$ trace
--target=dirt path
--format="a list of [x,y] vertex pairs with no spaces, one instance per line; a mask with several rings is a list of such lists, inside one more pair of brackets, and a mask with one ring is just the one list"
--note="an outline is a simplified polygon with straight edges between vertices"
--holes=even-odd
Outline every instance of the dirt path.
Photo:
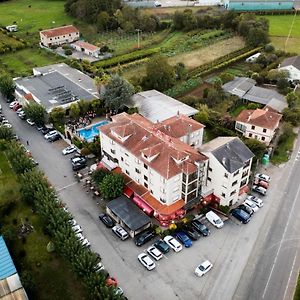
[[191,52],[185,53],[169,58],[168,60],[171,65],[174,65],[179,62],[183,62],[189,70],[193,69],[199,66],[210,62],[220,57],[244,47],[245,45],[244,41],[239,37],[234,37],[223,41],[221,41],[207,47],[196,50]]

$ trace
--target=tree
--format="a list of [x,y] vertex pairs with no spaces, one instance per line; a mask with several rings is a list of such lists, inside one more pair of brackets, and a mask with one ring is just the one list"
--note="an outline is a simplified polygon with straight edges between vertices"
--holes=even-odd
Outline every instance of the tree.
[[292,125],[297,126],[300,124],[300,109],[299,107],[296,107],[292,108],[288,108],[284,109],[283,114],[283,118],[286,122],[290,122]]
[[15,98],[14,94],[15,90],[15,84],[12,78],[12,77],[5,73],[3,73],[0,77],[0,91],[3,95],[5,97],[10,100],[14,100]]
[[100,184],[107,175],[109,175],[109,172],[107,170],[103,169],[98,169],[94,171],[91,176],[92,176],[93,181],[97,184]]
[[293,108],[299,105],[300,103],[300,99],[299,95],[294,92],[291,92],[286,95],[286,98],[289,108]]
[[198,122],[199,122],[203,124],[207,124],[209,120],[209,110],[207,105],[205,104],[200,104],[197,108],[199,112],[194,116],[194,119]]
[[175,72],[173,67],[169,65],[166,59],[167,58],[165,58],[161,56],[157,56],[157,57],[150,59],[150,60],[146,67],[146,75],[142,80],[142,86],[146,89],[155,89],[159,91],[164,91],[172,87],[175,83]]
[[103,198],[107,200],[116,198],[122,194],[124,186],[124,178],[122,175],[118,174],[110,174],[106,176],[105,176],[99,186],[100,186],[100,191]]
[[90,103],[88,101],[84,100],[79,100],[81,101],[77,102],[80,109],[80,114],[85,115],[90,109]]
[[187,74],[186,68],[184,64],[185,63],[180,62],[176,64],[175,69],[176,77],[178,80],[182,80],[186,78],[186,72]]
[[117,74],[113,74],[115,75],[112,75],[109,81],[106,86],[106,89],[104,93],[103,98],[105,103],[105,107],[110,108],[108,109],[118,110],[130,105],[131,103],[131,98],[134,93],[134,87],[126,80],[122,77]]
[[258,46],[267,44],[269,41],[268,32],[261,28],[252,28],[249,30],[249,34],[246,37],[246,44],[253,47],[257,47]]
[[51,122],[59,124],[64,124],[65,120],[66,110],[61,107],[55,107],[50,113],[50,118],[49,118]]
[[91,105],[92,109],[97,115],[101,115],[104,111],[104,104],[102,100],[98,99],[94,99],[93,101],[92,99]]
[[26,115],[29,118],[37,124],[42,125],[46,124],[45,123],[45,118],[47,113],[45,107],[35,102],[33,102],[28,104],[23,108]]
[[249,138],[251,139],[245,139],[244,142],[247,147],[251,150],[258,159],[262,157],[266,150],[266,145],[263,143],[255,139]]
[[289,84],[288,80],[284,78],[280,78],[277,82],[277,84],[276,84],[279,91],[285,94],[288,92],[289,88]]
[[71,118],[77,120],[79,118],[80,114],[80,108],[78,104],[76,103],[74,103],[70,105],[70,111],[69,113]]
[[11,128],[6,128],[8,127],[2,126],[0,124],[0,140],[6,140],[8,141],[13,139],[14,137],[14,136],[13,132]]

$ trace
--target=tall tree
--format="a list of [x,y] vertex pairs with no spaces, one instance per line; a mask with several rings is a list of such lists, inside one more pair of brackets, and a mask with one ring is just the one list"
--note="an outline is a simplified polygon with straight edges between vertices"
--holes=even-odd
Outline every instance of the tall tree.
[[102,194],[103,198],[109,200],[109,199],[113,199],[121,195],[123,191],[124,183],[124,178],[122,175],[118,174],[110,174],[106,176],[105,176],[99,186],[100,186],[101,196]]
[[15,99],[14,95],[15,89],[15,84],[11,76],[10,77],[7,73],[3,73],[0,77],[0,91],[3,95],[5,97],[10,100],[14,100]]
[[134,93],[134,88],[129,82],[119,75],[115,74],[116,75],[112,75],[109,81],[106,86],[106,89],[104,93],[103,98],[105,102],[105,106],[110,109],[118,110],[124,108],[124,106],[132,104],[131,103],[131,98]]
[[42,125],[46,124],[45,123],[46,111],[45,107],[37,103],[33,102],[33,103],[28,104],[23,108],[26,115],[29,118],[37,124]]
[[168,64],[167,59],[161,56],[158,56],[151,59],[150,60],[146,67],[146,75],[142,80],[142,86],[146,89],[155,89],[159,91],[164,91],[168,89],[174,85],[175,81],[175,73],[174,68],[170,65]]

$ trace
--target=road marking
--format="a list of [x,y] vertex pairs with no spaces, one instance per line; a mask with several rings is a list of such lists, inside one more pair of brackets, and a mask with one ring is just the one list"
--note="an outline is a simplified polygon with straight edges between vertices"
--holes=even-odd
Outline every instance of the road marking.
[[293,263],[290,274],[289,275],[288,281],[286,287],[285,292],[283,298],[283,300],[285,299],[286,295],[289,285],[290,280],[293,272],[296,260],[297,254],[298,254],[298,250],[297,250],[294,258]]
[[60,188],[56,188],[56,191],[59,192],[67,188],[76,184],[78,184],[78,181],[76,181],[70,184]]
[[281,249],[284,238],[288,228],[292,213],[293,213],[295,207],[296,201],[299,195],[300,189],[300,185],[297,190],[297,192],[293,202],[293,204],[290,211],[288,216],[288,220],[285,227],[284,232],[282,236],[282,238],[280,242],[278,250],[276,254],[275,259],[272,266],[270,274],[268,278],[267,283],[265,287],[264,292],[262,296],[263,299],[265,295],[271,278],[274,268],[278,258],[279,253]]

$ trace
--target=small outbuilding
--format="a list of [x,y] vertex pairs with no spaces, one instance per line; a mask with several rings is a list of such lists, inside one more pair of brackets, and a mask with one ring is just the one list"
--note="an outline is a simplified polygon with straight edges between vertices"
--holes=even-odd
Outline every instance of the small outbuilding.
[[18,26],[14,24],[15,25],[12,25],[6,26],[6,30],[10,32],[17,32],[18,30]]
[[73,48],[77,51],[85,53],[87,55],[98,58],[100,53],[100,48],[92,44],[82,41],[77,41],[71,44],[72,49]]
[[147,228],[151,227],[152,223],[151,219],[136,206],[131,200],[123,195],[107,203],[106,208],[106,213],[110,216],[127,231],[132,238]]

